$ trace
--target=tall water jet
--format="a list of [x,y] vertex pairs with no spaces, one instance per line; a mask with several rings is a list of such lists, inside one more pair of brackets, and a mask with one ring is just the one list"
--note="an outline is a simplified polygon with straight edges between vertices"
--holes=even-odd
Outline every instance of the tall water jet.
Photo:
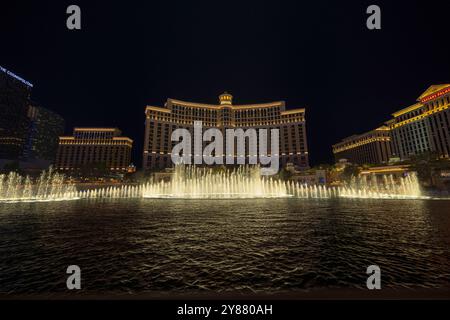
[[288,192],[288,188],[286,184],[271,178],[266,178],[260,174],[260,168],[255,166],[241,166],[236,169],[216,171],[210,168],[201,168],[193,166],[183,166],[181,165],[176,167],[173,176],[169,182],[162,181],[158,182],[152,181],[144,186],[143,196],[146,198],[189,198],[193,199],[210,198],[278,198],[291,196]]
[[78,198],[75,186],[65,181],[64,176],[54,171],[50,168],[48,171],[44,171],[38,178],[33,180],[28,176],[24,178],[15,172],[11,172],[7,175],[0,175],[0,202],[6,202],[31,201],[48,201],[69,200]]
[[85,190],[77,190],[75,186],[65,180],[64,176],[50,170],[41,174],[39,178],[33,180],[28,177],[22,177],[16,173],[11,173],[7,175],[0,175],[0,202],[35,201],[51,201],[81,199],[116,198],[177,198],[200,199],[220,198],[224,199],[239,198],[284,198],[288,197],[310,199],[349,198],[376,199],[414,199],[427,198],[422,195],[416,173],[411,173],[403,177],[395,178],[391,175],[353,177],[349,183],[339,187],[328,187],[323,185],[307,184],[262,176],[258,166],[241,166],[234,169],[215,170],[211,168],[204,168],[180,165],[176,167],[169,181],[156,181],[152,178],[148,182],[136,185],[126,185],[110,186]]
[[378,177],[374,175],[369,177],[353,177],[350,182],[342,187],[338,188],[321,185],[301,184],[267,177],[260,175],[260,168],[256,166],[241,166],[236,169],[219,171],[215,171],[210,168],[200,168],[193,166],[177,166],[173,175],[169,182],[162,181],[158,182],[152,181],[143,186],[143,194],[144,198],[192,198],[196,199],[207,198],[280,198],[287,197],[320,199],[337,198],[392,199],[410,199],[427,198],[422,196],[416,173],[411,173],[405,176],[394,179],[393,175]]

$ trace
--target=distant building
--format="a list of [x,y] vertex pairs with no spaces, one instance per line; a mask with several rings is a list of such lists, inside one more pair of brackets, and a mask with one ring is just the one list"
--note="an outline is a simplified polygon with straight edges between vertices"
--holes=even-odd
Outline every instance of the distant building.
[[10,71],[0,66],[0,159],[17,160],[22,159],[30,121],[27,115],[28,108],[30,103],[30,97],[32,84],[21,78]]
[[55,166],[59,171],[67,172],[82,171],[87,168],[104,169],[112,173],[127,173],[131,162],[131,153],[133,140],[127,137],[121,136],[121,131],[116,128],[75,128],[73,132],[73,136],[65,136],[59,137],[59,143]]
[[59,140],[59,136],[64,133],[64,119],[57,114],[45,108],[38,106],[30,106],[28,110],[28,117],[30,120],[30,124],[26,143],[24,153],[25,158],[29,160],[39,160],[46,161],[50,164],[54,162],[57,154]]
[[[300,168],[308,168],[309,164],[306,131],[305,109],[298,109],[286,110],[284,101],[259,104],[239,105],[234,105],[232,95],[225,93],[219,96],[219,104],[208,104],[182,101],[173,99],[168,99],[164,107],[147,106],[145,111],[146,119],[143,165],[143,169],[160,169],[172,167],[171,150],[175,143],[171,141],[171,133],[178,128],[184,128],[193,131],[194,121],[202,121],[203,129],[218,128],[223,132],[227,129],[240,128],[244,130],[250,128],[263,129],[279,128],[280,132],[279,151],[280,165],[284,166],[289,162]],[[236,157],[236,153],[232,156]]]
[[333,146],[333,151],[336,162],[345,159],[354,164],[381,164],[388,163],[392,154],[390,133],[390,129],[385,125],[374,130],[358,135],[351,136],[334,145]]
[[288,179],[297,182],[301,184],[316,185],[326,185],[328,182],[327,176],[327,172],[326,170],[318,169],[311,169],[307,170],[303,170],[301,171],[293,170],[288,170],[293,174]]
[[360,175],[364,176],[365,175],[369,176],[374,175],[381,175],[379,176],[388,175],[392,175],[396,177],[401,177],[410,172],[410,165],[391,165],[387,166],[378,166],[372,167],[365,169],[360,172]]

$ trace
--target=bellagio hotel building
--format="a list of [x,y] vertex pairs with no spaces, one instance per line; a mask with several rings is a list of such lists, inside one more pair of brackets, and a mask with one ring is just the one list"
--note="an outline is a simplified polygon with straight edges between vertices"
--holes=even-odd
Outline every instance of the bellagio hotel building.
[[[305,121],[305,109],[286,110],[284,101],[257,104],[241,105],[234,105],[230,94],[225,93],[219,96],[219,104],[208,104],[182,101],[169,98],[163,107],[147,106],[145,111],[146,117],[144,146],[143,150],[143,168],[147,170],[157,170],[173,166],[171,158],[171,150],[179,141],[171,142],[171,133],[178,128],[188,129],[193,135],[194,127],[194,121],[202,121],[203,131],[213,127],[221,130],[225,139],[225,129],[241,129],[245,130],[250,128],[259,129],[267,129],[268,139],[270,135],[270,129],[279,128],[279,154],[281,167],[290,162],[299,168],[309,168]],[[248,158],[248,144],[245,151]],[[203,147],[209,143],[203,142]]]

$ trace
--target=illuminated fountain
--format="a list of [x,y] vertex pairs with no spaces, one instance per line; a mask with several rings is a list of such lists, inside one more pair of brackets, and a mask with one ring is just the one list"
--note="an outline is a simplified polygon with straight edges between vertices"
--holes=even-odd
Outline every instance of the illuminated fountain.
[[23,177],[13,171],[7,175],[0,175],[0,202],[35,201],[52,201],[78,199],[77,195],[78,193],[75,186],[66,182],[63,175],[56,173],[51,169],[48,171],[44,171],[37,180],[33,180],[28,177]]
[[340,188],[339,191],[339,196],[349,198],[369,198],[373,199],[384,198],[411,199],[423,198],[420,188],[418,179],[416,173],[411,173],[403,177],[396,179],[391,175],[382,175],[382,182],[375,174],[368,176],[364,176],[357,178],[353,177],[351,182],[348,187]]
[[323,185],[308,185],[293,181],[285,181],[262,176],[258,167],[241,166],[237,169],[216,172],[212,169],[206,168],[197,168],[193,166],[178,166],[170,182],[163,181],[146,183],[143,188],[143,197],[150,198],[191,198],[195,199],[204,198],[282,198],[286,197],[319,199],[338,198],[397,199],[415,199],[424,198],[421,193],[417,176],[413,173],[403,177],[395,179],[392,175],[384,175],[381,180],[374,175],[367,177],[353,178],[348,185],[340,187],[327,187]]
[[139,185],[124,185],[78,190],[72,184],[65,182],[63,176],[52,171],[44,172],[37,180],[33,181],[28,177],[24,178],[14,173],[0,176],[0,202],[35,201],[49,201],[83,199],[110,198],[116,199],[125,198],[172,198],[189,199],[276,198],[327,199],[334,198],[374,199],[422,199],[427,197],[422,196],[417,177],[414,173],[396,179],[391,175],[385,175],[380,178],[374,175],[355,178],[345,186],[337,187],[329,187],[322,185],[307,185],[292,180],[286,181],[261,175],[259,166],[241,166],[235,169],[215,170],[211,168],[201,168],[193,166],[177,166],[170,181],[157,181],[153,180]]
[[287,191],[287,185],[283,181],[270,178],[263,178],[260,174],[260,169],[256,167],[242,166],[233,170],[223,170],[216,173],[213,169],[205,168],[200,168],[193,166],[176,166],[174,175],[169,182],[150,183],[145,186],[143,196],[149,198],[217,198],[278,198],[291,196]]

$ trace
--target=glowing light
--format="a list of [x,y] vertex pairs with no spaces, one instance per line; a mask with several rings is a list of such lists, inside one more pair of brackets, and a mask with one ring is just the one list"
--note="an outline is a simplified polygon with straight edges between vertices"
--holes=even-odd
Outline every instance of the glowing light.
[[34,85],[19,76],[10,71],[5,68],[1,66],[0,65],[0,70],[10,76],[23,83],[28,86],[32,88],[33,86]]
[[79,199],[112,198],[189,198],[193,199],[216,198],[297,198],[305,199],[309,198],[318,199],[344,198],[381,199],[422,199],[427,198],[422,195],[416,174],[412,174],[396,179],[391,175],[382,175],[381,178],[374,175],[364,175],[359,178],[355,178],[348,184],[342,187],[327,187],[323,185],[303,184],[292,180],[286,181],[264,177],[260,173],[260,168],[253,166],[241,166],[236,169],[217,172],[209,168],[200,168],[193,166],[178,166],[169,182],[151,180],[146,183],[131,186],[123,185],[115,187],[106,187],[87,190],[77,190],[74,185],[65,181],[63,176],[52,172],[44,172],[37,181],[33,181],[29,178],[24,178],[14,173],[7,175],[0,175],[0,202],[29,202],[74,200]]
[[423,103],[427,102],[431,100],[433,100],[442,96],[448,93],[450,93],[450,87],[448,87],[444,89],[435,93],[425,97],[420,100]]

